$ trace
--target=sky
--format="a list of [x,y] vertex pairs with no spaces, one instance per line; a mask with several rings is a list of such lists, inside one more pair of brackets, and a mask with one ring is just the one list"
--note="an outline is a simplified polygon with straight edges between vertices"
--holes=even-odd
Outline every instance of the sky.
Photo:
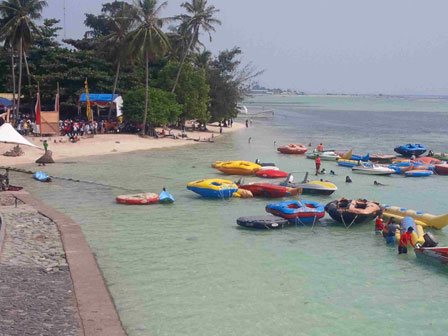
[[[217,15],[223,24],[217,27],[210,44],[206,35],[201,38],[213,53],[237,46],[241,47],[243,63],[252,63],[257,69],[266,71],[257,80],[260,85],[272,88],[292,89],[312,93],[403,94],[429,94],[448,95],[448,28],[446,17],[448,10],[448,0],[320,0],[209,0],[209,4],[221,10]],[[99,13],[105,0],[66,0],[66,38],[81,38],[84,32],[84,13]],[[63,18],[63,0],[47,0],[49,5],[43,12],[43,17]],[[180,4],[186,0],[168,0],[168,5],[162,16],[178,15],[182,11]]]

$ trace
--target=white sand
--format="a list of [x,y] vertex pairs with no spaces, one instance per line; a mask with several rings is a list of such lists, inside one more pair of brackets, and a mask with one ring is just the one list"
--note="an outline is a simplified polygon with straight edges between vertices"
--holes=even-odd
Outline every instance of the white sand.
[[[21,147],[25,154],[18,157],[9,157],[1,155],[15,146],[12,144],[0,144],[0,166],[10,166],[33,163],[43,154],[42,142],[45,138],[49,144],[48,149],[53,152],[53,158],[56,162],[78,157],[114,154],[135,151],[188,145],[199,143],[195,141],[182,139],[173,139],[169,137],[155,139],[151,137],[141,137],[137,135],[125,134],[103,134],[96,135],[92,138],[87,138],[81,137],[81,141],[74,143],[69,142],[67,136],[40,137],[27,137],[27,139],[42,148],[40,149],[24,146]],[[205,140],[211,138],[220,136],[219,129],[216,123],[207,125],[209,132],[186,132],[189,139],[198,139]],[[234,122],[231,128],[223,127],[223,134],[237,131],[245,128],[244,124]],[[178,130],[172,130],[176,136],[182,132]],[[58,142],[61,138],[63,142]]]

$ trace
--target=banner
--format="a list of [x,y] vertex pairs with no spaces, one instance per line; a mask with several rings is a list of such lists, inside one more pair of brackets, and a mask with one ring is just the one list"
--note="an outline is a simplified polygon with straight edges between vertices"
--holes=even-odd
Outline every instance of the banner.
[[88,119],[89,122],[93,122],[93,116],[92,114],[90,101],[88,87],[88,83],[86,78],[85,82],[86,96],[86,102],[87,106],[86,111],[86,115]]
[[35,111],[36,125],[36,129],[32,131],[40,134],[41,118],[41,107],[40,96],[39,87],[38,87],[36,100]]

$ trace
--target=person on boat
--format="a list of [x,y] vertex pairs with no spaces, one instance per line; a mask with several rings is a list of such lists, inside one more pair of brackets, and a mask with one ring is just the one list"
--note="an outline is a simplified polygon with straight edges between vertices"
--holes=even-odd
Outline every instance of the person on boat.
[[330,170],[330,175],[336,175],[336,173],[332,170]]
[[407,245],[410,243],[414,248],[415,246],[415,245],[412,240],[412,236],[413,228],[411,227],[409,227],[406,232],[404,232],[401,236],[398,248],[398,254],[407,254]]
[[380,233],[383,231],[384,227],[383,219],[382,218],[382,214],[381,214],[377,216],[375,223],[375,233],[379,234]]
[[323,150],[323,146],[321,142],[317,147],[317,149],[319,152],[323,152],[324,148]]
[[350,177],[348,176],[346,176],[346,178],[345,182],[347,183],[351,183],[352,181]]
[[385,185],[375,180],[374,183],[374,185],[380,186],[384,186]]
[[316,169],[315,176],[318,176],[320,169],[321,164],[321,160],[319,155],[316,155],[315,160],[315,165]]
[[387,224],[383,228],[383,235],[386,240],[386,243],[389,244],[394,244],[396,241],[396,237],[395,235],[397,230],[401,229],[399,225],[395,223],[395,218],[393,217],[391,217]]

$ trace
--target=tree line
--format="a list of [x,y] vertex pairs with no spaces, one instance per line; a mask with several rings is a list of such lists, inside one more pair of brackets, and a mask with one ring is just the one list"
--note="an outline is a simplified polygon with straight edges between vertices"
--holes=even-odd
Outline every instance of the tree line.
[[[182,14],[172,17],[163,17],[162,12],[168,3],[155,0],[134,0],[132,4],[124,1],[113,1],[102,5],[101,14],[86,14],[84,23],[87,29],[82,39],[65,39],[61,44],[58,40],[60,29],[58,19],[46,19],[39,26],[36,22],[41,18],[41,12],[47,4],[45,0],[3,0],[0,4],[0,41],[3,45],[0,49],[0,92],[11,92],[18,99],[14,111],[22,111],[23,105],[31,107],[36,97],[36,87],[39,82],[43,105],[53,103],[57,83],[59,83],[61,111],[68,117],[77,113],[79,95],[84,92],[84,79],[88,79],[90,92],[121,94],[124,100],[123,112],[125,119],[146,124],[157,125],[178,123],[182,125],[186,119],[194,119],[204,122],[219,121],[236,117],[238,113],[237,105],[242,99],[249,80],[260,74],[251,65],[241,66],[241,49],[237,47],[222,51],[217,56],[208,51],[200,39],[204,34],[212,41],[212,34],[221,23],[216,16],[219,10],[204,0],[191,0],[181,5]],[[112,103],[109,110],[109,119],[112,119]]]

